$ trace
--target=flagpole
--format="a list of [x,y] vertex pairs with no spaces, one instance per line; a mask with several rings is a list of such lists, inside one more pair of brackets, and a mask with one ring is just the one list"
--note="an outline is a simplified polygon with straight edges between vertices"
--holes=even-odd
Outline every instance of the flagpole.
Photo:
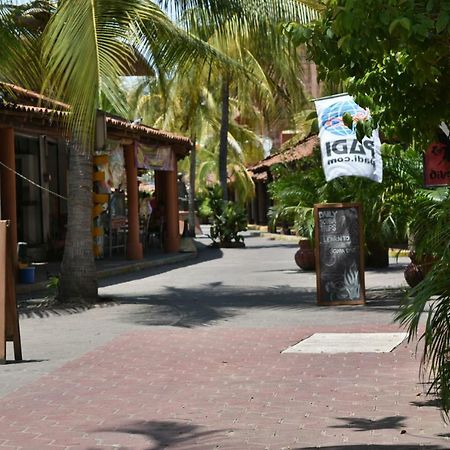
[[314,101],[324,100],[328,99],[341,97],[344,96],[349,95],[349,94],[345,92],[345,93],[334,94],[332,95],[316,98],[310,100],[310,102],[316,102]]

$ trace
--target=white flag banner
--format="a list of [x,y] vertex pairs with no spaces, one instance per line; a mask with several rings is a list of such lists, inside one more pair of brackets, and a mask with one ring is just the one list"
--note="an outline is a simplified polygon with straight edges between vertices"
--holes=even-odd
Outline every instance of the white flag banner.
[[[315,101],[318,116],[319,128],[319,135],[324,173],[327,181],[343,176],[352,176],[365,177],[382,183],[382,170],[381,145],[378,130],[374,130],[371,137],[365,137],[360,143],[356,137],[355,125],[357,121],[370,117],[369,112],[358,106],[351,96],[347,95],[319,99]],[[352,115],[354,124],[353,129],[348,128],[343,121],[343,115],[347,112]]]

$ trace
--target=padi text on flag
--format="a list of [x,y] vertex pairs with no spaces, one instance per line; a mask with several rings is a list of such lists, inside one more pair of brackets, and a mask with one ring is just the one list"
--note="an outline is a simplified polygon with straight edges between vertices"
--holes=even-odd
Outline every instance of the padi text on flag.
[[[365,136],[361,142],[357,140],[355,127],[357,120],[363,120],[369,117],[369,112],[358,106],[351,96],[345,94],[315,100],[319,125],[319,134],[323,167],[326,181],[343,176],[352,176],[365,177],[378,182],[382,181],[381,143],[379,137],[378,130],[374,130],[371,137]],[[346,126],[343,121],[344,113],[349,113],[353,118],[353,129]]]

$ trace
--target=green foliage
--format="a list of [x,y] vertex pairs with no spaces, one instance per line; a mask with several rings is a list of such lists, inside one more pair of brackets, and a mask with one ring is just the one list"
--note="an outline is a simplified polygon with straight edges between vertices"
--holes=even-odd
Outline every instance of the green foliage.
[[199,216],[203,219],[209,219],[213,214],[212,207],[211,209],[209,198],[207,195],[200,195],[196,197],[199,203],[198,212]]
[[[299,43],[307,43],[309,57],[317,63],[321,79],[333,82],[343,82],[345,88],[361,106],[370,108],[375,125],[381,125],[384,136],[399,142],[415,143],[417,147],[426,148],[434,136],[441,122],[448,124],[450,120],[450,0],[404,0],[398,1],[372,0],[361,1],[347,0],[329,0],[320,19],[308,27],[292,24],[285,29]],[[448,279],[450,259],[448,214],[450,203],[449,199],[440,200],[417,192],[410,205],[416,214],[411,223],[419,255],[435,259],[434,267],[420,284],[411,291],[396,319],[408,327],[410,339],[417,335],[419,322],[429,300],[433,297],[424,333],[421,337],[424,343],[423,369],[428,369],[433,388],[441,397],[443,411],[448,415],[450,411],[450,362],[449,358],[450,338],[450,283]],[[402,209],[398,201],[404,194],[395,188],[396,195],[384,197],[383,201],[392,198],[395,202],[397,212]],[[403,153],[397,157],[404,159]],[[400,178],[399,186],[404,183]]]
[[46,287],[50,289],[54,289],[54,290],[58,289],[60,282],[60,277],[56,275],[49,277]]
[[385,246],[406,241],[414,211],[413,199],[422,180],[421,161],[416,152],[411,150],[404,152],[400,146],[391,146],[383,145],[384,179],[382,183],[376,183],[365,178],[343,177],[326,182],[320,162],[320,152],[318,147],[312,156],[302,160],[294,167],[276,166],[273,171],[274,180],[268,187],[275,204],[269,213],[272,223],[282,220],[293,222],[296,233],[312,240],[314,223],[312,211],[314,204],[328,202],[361,202],[363,207],[365,234],[367,243],[375,241]]
[[356,101],[362,106],[369,107],[376,123],[381,125],[385,134],[394,136],[408,142],[415,140],[429,141],[440,122],[450,122],[449,102],[450,98],[450,0],[408,0],[387,2],[383,0],[354,1],[350,0],[331,0],[326,3],[326,7],[320,19],[309,25],[290,24],[286,29],[293,37],[297,44],[307,43],[309,57],[317,64],[321,79],[336,83],[345,81],[345,89],[355,96]]
[[237,243],[243,243],[244,239],[239,233],[247,229],[247,214],[243,207],[230,201],[223,201],[220,184],[208,189],[208,202],[212,212],[211,218],[212,222],[210,236],[214,242],[224,247],[228,246],[232,246]]
[[426,314],[427,318],[424,332],[419,336],[424,345],[422,357],[422,370],[425,376],[427,372],[431,381],[430,392],[439,396],[441,400],[441,406],[447,417],[450,411],[450,362],[448,356],[450,345],[450,328],[449,324],[450,310],[450,280],[448,275],[450,270],[450,223],[448,219],[448,212],[450,208],[450,194],[447,190],[442,196],[438,190],[438,195],[427,193],[422,193],[416,202],[417,214],[413,226],[414,237],[418,244],[416,250],[420,258],[434,261],[433,267],[422,282],[409,291],[395,319],[408,328],[410,340],[417,337],[422,315]]

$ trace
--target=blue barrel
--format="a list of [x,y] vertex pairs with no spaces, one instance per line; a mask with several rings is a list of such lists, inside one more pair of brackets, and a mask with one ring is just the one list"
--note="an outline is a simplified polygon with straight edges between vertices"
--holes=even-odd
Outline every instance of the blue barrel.
[[35,282],[35,267],[27,267],[25,268],[19,269],[19,282],[25,284],[31,284]]

